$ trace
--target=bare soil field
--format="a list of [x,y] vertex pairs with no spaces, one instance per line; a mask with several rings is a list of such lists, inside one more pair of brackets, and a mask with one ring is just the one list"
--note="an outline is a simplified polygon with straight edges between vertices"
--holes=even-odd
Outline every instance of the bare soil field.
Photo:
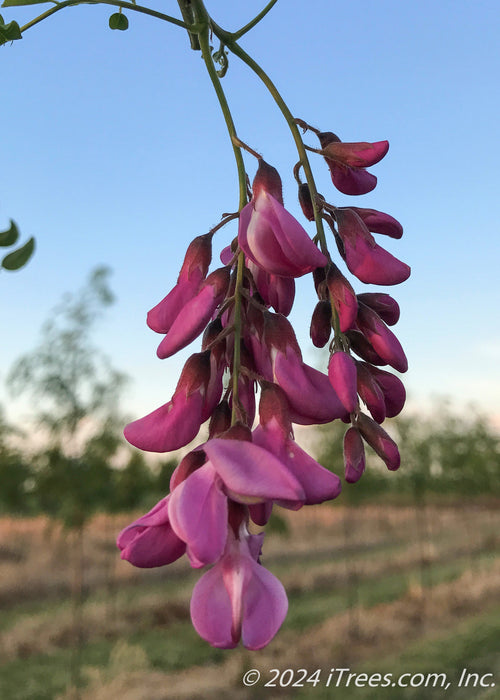
[[[332,697],[333,688],[303,686],[263,687],[271,668],[321,670],[341,667],[378,669],[379,661],[398,669],[406,652],[419,668],[432,645],[448,650],[431,655],[436,667],[452,670],[468,659],[450,659],[451,650],[461,633],[469,643],[469,665],[479,661],[500,674],[500,513],[494,504],[464,503],[421,508],[388,506],[320,506],[283,514],[288,532],[266,535],[262,563],[283,581],[289,596],[289,613],[284,626],[269,646],[259,652],[214,650],[198,638],[189,621],[190,590],[198,577],[183,560],[163,569],[139,570],[120,560],[114,542],[116,535],[135,515],[96,517],[85,529],[82,539],[43,518],[25,519],[4,518],[0,522],[0,699],[7,700],[79,699],[84,700],[154,700],[190,698]],[[241,684],[244,671],[257,668],[263,681],[251,688]],[[387,697],[418,698],[418,689],[412,688],[396,696],[386,692]],[[364,689],[356,688],[352,698],[373,697]],[[75,590],[81,594],[81,606],[74,607]],[[454,695],[447,692],[448,697],[476,697],[480,694]],[[352,697],[345,687],[341,697]]]

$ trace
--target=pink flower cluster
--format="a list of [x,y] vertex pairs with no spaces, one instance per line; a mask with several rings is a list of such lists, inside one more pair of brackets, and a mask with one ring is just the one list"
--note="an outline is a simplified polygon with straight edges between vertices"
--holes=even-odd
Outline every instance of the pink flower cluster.
[[[171,477],[170,492],[153,509],[126,528],[117,539],[122,558],[141,568],[167,565],[185,554],[193,568],[209,567],[193,589],[190,614],[197,633],[215,647],[234,648],[240,641],[251,650],[267,645],[281,626],[288,608],[284,587],[260,562],[263,533],[255,534],[268,521],[274,504],[291,510],[337,498],[342,481],[300,448],[293,438],[293,424],[324,424],[339,418],[349,425],[344,438],[345,480],[357,481],[365,469],[364,440],[370,445],[390,469],[397,469],[400,461],[396,444],[380,424],[401,411],[406,395],[399,377],[379,367],[389,365],[401,373],[407,369],[405,354],[390,327],[397,322],[400,308],[387,293],[356,293],[323,245],[321,250],[283,205],[281,180],[277,171],[260,158],[250,201],[240,211],[238,237],[220,254],[223,265],[210,273],[213,232],[197,237],[190,243],[175,287],[147,316],[148,326],[165,336],[158,346],[158,357],[167,358],[203,334],[201,351],[189,356],[170,402],[125,427],[128,442],[146,451],[167,452],[187,446],[208,419],[208,440],[186,453]],[[411,270],[376,243],[373,233],[399,238],[403,231],[396,219],[375,210],[332,206],[319,196],[315,206],[332,230],[340,255],[350,272],[364,283],[394,285],[408,278]],[[342,143],[332,133],[317,134],[335,186],[345,194],[361,194],[374,188],[377,179],[365,170],[386,155],[388,143]],[[295,278],[312,272],[319,300],[311,319],[311,338],[316,347],[325,347],[334,328],[327,374],[306,365],[288,316],[294,302]],[[300,184],[298,197],[307,220],[315,219],[309,185]],[[371,417],[360,409],[364,403]]]

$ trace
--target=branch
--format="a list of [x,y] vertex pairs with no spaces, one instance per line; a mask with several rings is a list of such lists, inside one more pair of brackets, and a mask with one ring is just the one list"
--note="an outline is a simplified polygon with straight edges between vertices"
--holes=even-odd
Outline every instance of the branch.
[[276,4],[278,0],[271,0],[265,8],[251,21],[239,30],[237,32],[231,33],[231,37],[235,40],[237,40],[246,33],[251,30],[254,26],[260,22],[263,18],[272,8]]
[[32,20],[20,28],[21,33],[62,9],[69,6],[73,6],[83,4],[102,4],[115,6],[145,14],[168,22],[185,29],[188,29],[187,25],[182,21],[170,16],[143,6],[137,5],[133,3],[120,0],[82,0],[64,0]]

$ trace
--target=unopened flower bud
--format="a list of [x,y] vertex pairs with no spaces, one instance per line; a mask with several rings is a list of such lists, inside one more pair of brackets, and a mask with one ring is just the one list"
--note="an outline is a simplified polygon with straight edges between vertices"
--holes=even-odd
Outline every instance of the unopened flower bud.
[[361,362],[356,362],[357,372],[357,388],[359,395],[369,410],[374,420],[380,424],[386,419],[386,410],[384,393],[376,380],[372,374],[369,365]]
[[339,316],[340,328],[343,334],[354,325],[358,311],[358,304],[355,292],[348,281],[341,272],[337,266],[332,263],[328,269],[326,282],[330,293],[332,302]]
[[231,422],[231,410],[227,401],[221,401],[214,410],[211,417],[209,425],[209,439],[214,438],[219,436],[230,428]]
[[314,221],[314,210],[309,188],[308,183],[300,183],[298,190],[298,197],[300,206],[305,217],[310,221]]
[[378,355],[382,358],[395,369],[401,372],[406,372],[408,368],[408,362],[402,347],[398,339],[389,329],[376,312],[362,303],[360,303],[356,322],[360,330],[372,346]]
[[372,209],[365,208],[349,207],[354,211],[355,211],[362,220],[370,232],[382,234],[397,239],[401,238],[403,234],[403,228],[399,222],[393,217],[388,214]]
[[358,405],[357,392],[357,376],[356,365],[352,357],[347,353],[343,351],[337,351],[331,356],[328,367],[328,376],[331,384],[335,390],[342,404],[348,413],[353,413],[356,409]]
[[252,190],[253,198],[254,200],[261,191],[271,194],[280,204],[283,204],[282,187],[282,182],[278,171],[272,166],[262,159],[259,159],[259,165],[252,184]]
[[389,470],[397,470],[400,465],[400,454],[396,443],[381,426],[365,414],[360,413],[356,421],[356,425],[359,429],[362,436],[384,462]]
[[375,293],[367,292],[369,293],[362,293],[357,295],[358,301],[362,302],[367,306],[374,310],[388,325],[395,325],[399,319],[400,315],[400,308],[395,299],[388,294],[375,292]]
[[325,346],[330,338],[331,330],[331,306],[329,301],[322,300],[317,303],[312,315],[310,327],[310,336],[313,343],[316,347],[321,348]]
[[344,456],[345,478],[348,483],[354,483],[359,480],[365,469],[365,454],[363,442],[358,429],[354,427],[350,427],[345,433],[343,447]]

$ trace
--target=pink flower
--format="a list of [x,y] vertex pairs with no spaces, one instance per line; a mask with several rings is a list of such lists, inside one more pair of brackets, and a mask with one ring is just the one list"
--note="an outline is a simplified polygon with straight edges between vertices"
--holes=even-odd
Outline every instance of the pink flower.
[[392,285],[398,284],[406,280],[411,272],[410,267],[393,256],[383,248],[379,246],[359,215],[352,208],[337,208],[334,214],[337,224],[338,231],[337,235],[340,240],[339,249],[350,272],[363,282],[369,284]]
[[397,445],[384,429],[368,416],[362,413],[360,413],[356,421],[356,426],[359,430],[362,436],[384,462],[389,470],[397,470],[400,465],[400,456]]
[[330,338],[332,327],[332,309],[329,301],[325,300],[319,300],[315,308],[311,319],[310,330],[310,336],[313,343],[316,347],[321,348],[325,346]]
[[167,333],[175,320],[187,302],[191,300],[198,292],[201,285],[207,274],[211,259],[211,248],[212,234],[205,234],[194,239],[188,247],[182,267],[176,284],[169,294],[152,309],[148,312],[147,319],[148,326],[153,330],[159,333]]
[[370,232],[382,234],[397,239],[401,238],[403,234],[403,228],[399,222],[393,217],[388,214],[373,209],[353,207],[351,205],[350,209],[356,213],[361,219]]
[[384,398],[386,417],[390,418],[396,416],[400,413],[404,406],[406,398],[406,392],[403,383],[397,376],[373,366],[367,365],[370,373],[380,388]]
[[225,297],[230,281],[230,268],[219,268],[210,274],[202,284],[198,293],[183,306],[178,308],[178,313],[167,333],[157,350],[158,357],[164,359],[172,355],[189,344],[203,331],[217,307]]
[[377,163],[386,155],[389,145],[387,141],[371,143],[364,142],[352,143],[341,142],[339,138],[331,132],[324,132],[318,134],[322,149],[321,153],[325,158],[331,174],[332,181],[336,188],[344,194],[357,195],[368,193],[375,188],[378,178],[364,169]]
[[203,575],[194,588],[191,600],[191,617],[194,626],[199,635],[213,646],[221,648],[235,648],[241,640],[246,648],[253,650],[260,649],[268,644],[279,629],[287,613],[288,605],[286,594],[282,584],[258,562],[263,535],[249,535],[242,526],[238,538],[229,527],[226,545],[222,556],[212,569]]
[[297,220],[283,208],[281,196],[281,181],[276,170],[260,159],[258,170],[253,183],[253,198],[240,212],[238,239],[241,248],[249,259],[268,273],[284,277],[299,277],[327,263],[325,256],[321,253]]
[[323,467],[298,446],[296,442],[291,438],[292,426],[287,399],[284,392],[275,384],[263,383],[259,409],[260,424],[253,432],[253,441],[275,455],[290,471],[301,485],[304,491],[305,497],[302,501],[280,499],[277,504],[295,510],[304,505],[312,505],[336,498],[341,490],[340,479],[333,473]]
[[350,329],[354,324],[356,319],[358,308],[358,304],[356,295],[351,285],[335,264],[331,263],[328,268],[326,279],[326,283],[330,294],[331,301],[338,314],[339,318],[340,329],[343,333]]
[[386,416],[385,396],[380,386],[372,374],[370,365],[362,362],[357,362],[357,387],[359,395],[367,407],[375,421],[380,424],[385,420]]
[[353,359],[348,353],[341,351],[337,351],[331,356],[328,367],[328,375],[330,382],[334,389],[342,404],[348,413],[352,413],[358,408],[357,385],[357,376],[356,365]]
[[358,429],[354,427],[350,427],[346,432],[344,436],[343,450],[344,454],[345,478],[348,483],[354,483],[358,481],[362,475],[365,469],[365,453],[362,439]]
[[395,325],[399,319],[400,315],[400,309],[398,303],[389,294],[381,293],[376,293],[366,292],[357,295],[358,300],[368,306],[378,314],[387,325]]
[[360,331],[355,329],[351,329],[345,332],[345,334],[349,341],[351,350],[364,360],[373,365],[386,365],[389,363],[381,357],[374,349],[370,343]]
[[191,356],[186,362],[171,401],[143,417],[127,425],[124,431],[125,438],[133,445],[143,450],[155,452],[166,452],[178,449],[192,441],[198,432],[201,425],[209,416],[214,404],[218,403],[222,392],[222,371],[218,376],[218,381],[214,384],[211,369],[211,354],[209,350]]
[[184,554],[186,547],[185,543],[177,537],[171,527],[168,512],[169,495],[154,506],[152,510],[135,521],[121,532],[117,540],[117,545],[121,551],[121,558],[127,560],[135,566],[143,568],[156,567],[170,564]]
[[285,317],[267,312],[264,315],[264,325],[261,350],[262,358],[257,355],[256,365],[264,378],[279,385],[285,393],[290,407],[291,421],[301,424],[327,423],[337,418],[346,416],[346,412],[326,375],[304,363],[292,326]]
[[246,264],[252,275],[257,290],[265,304],[274,308],[279,313],[287,317],[292,308],[295,295],[295,283],[293,278],[275,275],[267,272],[249,259],[247,259]]
[[193,567],[198,567],[215,562],[222,554],[226,539],[228,515],[228,499],[244,504],[283,499],[301,501],[305,496],[300,483],[283,463],[268,451],[246,440],[215,438],[202,445],[207,461],[179,483],[175,481],[176,485],[171,494],[169,506],[169,517],[174,533],[187,544],[187,554]]
[[395,369],[401,372],[406,372],[408,368],[408,362],[402,347],[399,341],[382,320],[378,314],[369,307],[360,302],[356,324],[378,355]]

